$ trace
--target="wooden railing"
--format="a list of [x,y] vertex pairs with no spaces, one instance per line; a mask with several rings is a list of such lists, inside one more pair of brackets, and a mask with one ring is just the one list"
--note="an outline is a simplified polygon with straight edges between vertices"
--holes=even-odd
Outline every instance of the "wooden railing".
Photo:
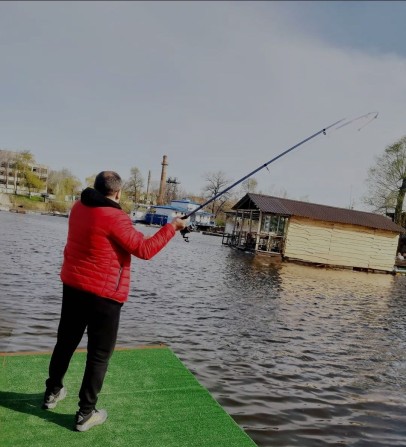
[[254,251],[267,252],[282,253],[284,246],[284,236],[276,235],[269,233],[262,233],[242,231],[236,232],[231,233],[224,233],[223,235],[222,244],[245,250]]

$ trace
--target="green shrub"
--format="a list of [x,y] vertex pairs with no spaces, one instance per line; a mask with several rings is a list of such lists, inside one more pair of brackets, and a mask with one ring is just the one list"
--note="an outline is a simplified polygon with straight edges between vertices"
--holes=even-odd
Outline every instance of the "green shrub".
[[67,202],[61,201],[52,201],[54,200],[47,202],[47,211],[52,212],[66,213],[69,212],[70,208],[71,208],[72,204]]
[[26,210],[39,211],[46,211],[46,205],[44,202],[42,197],[29,197],[27,196],[10,194],[9,197],[11,203],[14,207],[18,207]]

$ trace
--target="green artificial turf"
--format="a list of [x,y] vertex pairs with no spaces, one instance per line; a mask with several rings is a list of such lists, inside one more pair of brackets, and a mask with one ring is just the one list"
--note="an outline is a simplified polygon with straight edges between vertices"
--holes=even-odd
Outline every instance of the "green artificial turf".
[[88,446],[187,447],[246,447],[256,445],[199,383],[169,348],[118,350],[113,355],[97,407],[106,409],[109,415],[105,423],[84,433],[73,432],[73,418],[77,410],[78,394],[84,369],[86,354],[82,352],[75,353],[64,381],[69,395],[53,410],[42,410],[41,407],[50,354],[10,355],[0,356],[0,447],[59,447]]

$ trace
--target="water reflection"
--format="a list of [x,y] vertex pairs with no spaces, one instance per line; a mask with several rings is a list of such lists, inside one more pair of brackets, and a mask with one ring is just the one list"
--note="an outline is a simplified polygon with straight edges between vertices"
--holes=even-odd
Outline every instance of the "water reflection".
[[[175,239],[164,251],[148,262],[137,260],[133,263],[133,287],[129,301],[124,307],[118,343],[123,346],[163,343],[168,344],[260,446],[310,446],[343,445],[370,446],[406,446],[406,436],[404,418],[406,381],[405,377],[406,311],[404,292],[406,278],[341,270],[326,270],[284,263],[277,263],[221,246],[221,238],[192,234],[190,244],[185,244],[181,237]],[[30,215],[16,215],[2,212],[0,216],[2,239],[0,282],[0,350],[43,350],[53,348],[60,307],[59,267],[66,236],[67,219]],[[146,234],[156,229],[140,227]]]

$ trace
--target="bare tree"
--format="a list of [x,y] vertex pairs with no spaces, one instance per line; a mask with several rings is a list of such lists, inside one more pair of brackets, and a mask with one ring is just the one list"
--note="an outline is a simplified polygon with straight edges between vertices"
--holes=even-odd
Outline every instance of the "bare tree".
[[2,170],[4,169],[3,173],[4,177],[6,192],[8,192],[8,182],[10,174],[14,173],[13,168],[14,163],[15,165],[16,157],[16,152],[11,151],[7,150],[0,150],[0,166]]
[[[222,171],[216,171],[218,172],[206,173],[205,178],[206,183],[203,189],[203,193],[207,199],[213,197],[226,188],[231,184],[231,180],[227,179],[226,174]],[[224,210],[226,204],[230,196],[230,192],[227,192],[216,199],[210,204],[211,212],[216,217],[220,212]]]
[[258,185],[258,183],[256,179],[254,178],[248,178],[241,183],[241,188],[244,194],[249,193],[255,193],[257,189]]
[[376,164],[369,168],[366,182],[368,186],[368,193],[364,196],[363,201],[375,211],[383,214],[387,214],[389,210],[394,210],[394,221],[400,225],[404,224],[402,217],[403,205],[406,192],[406,135],[391,145],[386,147],[383,154],[376,158]]
[[156,204],[159,196],[160,184],[161,183],[157,180],[153,180],[150,184],[149,195],[147,199],[149,204]]
[[123,188],[130,198],[131,196],[135,203],[139,202],[143,186],[144,188],[144,180],[139,169],[136,167],[132,167],[130,173],[130,178],[125,183]]
[[92,174],[94,175],[90,175],[90,176],[85,178],[86,186],[89,187],[93,188],[95,180],[97,174]]

